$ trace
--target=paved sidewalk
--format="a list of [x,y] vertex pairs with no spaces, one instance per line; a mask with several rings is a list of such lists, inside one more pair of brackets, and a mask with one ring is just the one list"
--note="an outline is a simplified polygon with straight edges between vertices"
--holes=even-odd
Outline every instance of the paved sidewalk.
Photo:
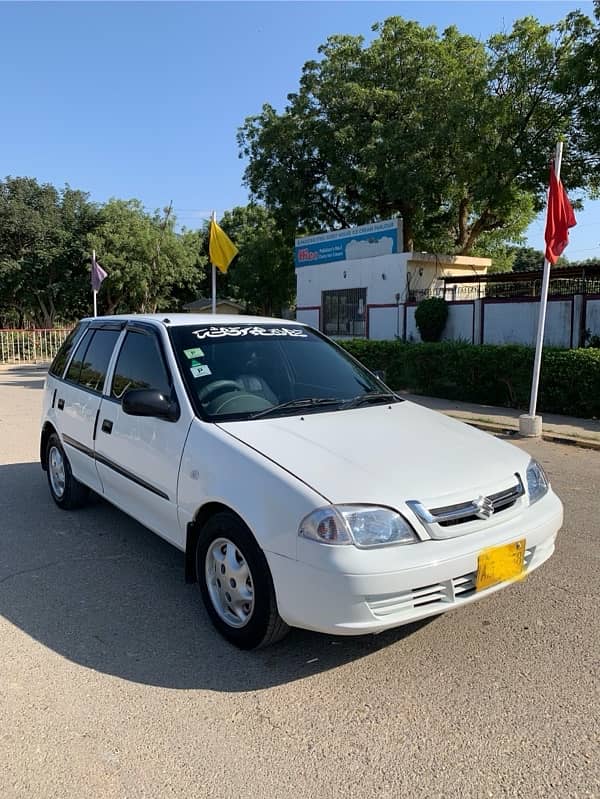
[[[403,392],[398,392],[413,402],[444,413],[480,428],[494,432],[518,433],[519,425],[519,416],[524,412],[516,409],[497,407],[414,395]],[[543,439],[560,443],[568,443],[600,450],[600,419],[584,419],[554,414],[543,414]]]
[[[449,415],[490,432],[518,434],[520,410],[500,407],[488,406],[416,395],[400,391],[398,393],[413,402]],[[600,450],[600,419],[584,419],[554,414],[543,414],[543,439],[560,443],[569,443],[588,448]],[[12,384],[21,376],[24,380],[23,386],[41,388],[48,366],[47,362],[36,364],[12,364],[0,365],[0,386],[7,380]],[[41,396],[23,396],[19,412],[23,411],[27,400],[34,400],[35,408],[32,413],[37,421]],[[11,409],[6,407],[2,408],[0,403],[0,421],[10,422]],[[3,435],[10,437],[11,433],[20,440],[19,431],[9,424]]]

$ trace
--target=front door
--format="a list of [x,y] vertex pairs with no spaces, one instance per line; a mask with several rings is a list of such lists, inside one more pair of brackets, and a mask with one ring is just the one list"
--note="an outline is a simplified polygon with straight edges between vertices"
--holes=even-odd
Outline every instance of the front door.
[[152,328],[137,324],[129,325],[117,358],[111,382],[102,401],[97,428],[95,455],[97,467],[107,498],[149,528],[182,549],[185,547],[185,532],[180,529],[177,514],[177,489],[180,461],[192,417],[186,403],[179,402],[182,413],[176,422],[150,417],[130,416],[122,411],[122,397],[128,389],[145,388],[158,390],[166,396],[173,396],[173,385],[157,333]]

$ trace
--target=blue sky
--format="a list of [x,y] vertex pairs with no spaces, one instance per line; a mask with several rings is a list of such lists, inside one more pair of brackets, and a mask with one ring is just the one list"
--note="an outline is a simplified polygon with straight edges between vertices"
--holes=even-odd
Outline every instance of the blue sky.
[[[171,199],[180,223],[193,228],[215,208],[220,216],[225,209],[247,202],[247,193],[242,184],[243,162],[237,156],[236,131],[248,115],[258,112],[265,101],[281,109],[289,92],[296,90],[303,62],[315,57],[318,46],[332,33],[370,34],[370,25],[394,13],[442,28],[455,23],[460,30],[482,38],[511,25],[514,19],[531,13],[543,22],[556,21],[576,7],[592,15],[592,2],[339,2],[104,3],[0,3],[0,109],[0,175],[24,175],[89,191],[93,199],[102,202],[112,196],[140,198],[149,209],[166,206]],[[587,203],[572,233],[567,255],[571,260],[600,256],[600,201]],[[531,246],[541,247],[544,223],[540,218],[528,232]]]

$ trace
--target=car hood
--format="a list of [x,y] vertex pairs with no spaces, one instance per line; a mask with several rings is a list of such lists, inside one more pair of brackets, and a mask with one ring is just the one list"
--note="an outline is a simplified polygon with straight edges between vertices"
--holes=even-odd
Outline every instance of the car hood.
[[348,410],[223,423],[218,426],[235,438],[266,456],[315,490],[330,503],[372,503],[396,507],[408,500],[418,500],[430,507],[464,501],[501,490],[515,483],[514,474],[519,472],[523,480],[530,456],[520,450],[481,431],[443,415],[407,401],[398,403]]

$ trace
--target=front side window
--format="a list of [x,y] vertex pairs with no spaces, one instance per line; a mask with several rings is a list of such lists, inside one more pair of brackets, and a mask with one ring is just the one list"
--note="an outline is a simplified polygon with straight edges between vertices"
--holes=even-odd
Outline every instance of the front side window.
[[119,330],[88,330],[76,352],[67,374],[67,380],[78,383],[81,387],[96,392],[102,392],[104,382],[110,359],[119,335]]
[[256,418],[261,415],[283,415],[302,407],[302,412],[315,412],[356,407],[364,396],[368,402],[398,400],[381,382],[334,344],[307,328],[299,326],[250,325],[204,326],[198,324],[173,327],[169,331],[179,366],[198,414],[212,421]]
[[169,377],[157,339],[154,335],[135,331],[128,331],[118,357],[112,382],[111,393],[112,398],[120,401],[127,390],[134,389],[152,389],[160,391],[164,396],[169,397],[171,393],[171,389]]

